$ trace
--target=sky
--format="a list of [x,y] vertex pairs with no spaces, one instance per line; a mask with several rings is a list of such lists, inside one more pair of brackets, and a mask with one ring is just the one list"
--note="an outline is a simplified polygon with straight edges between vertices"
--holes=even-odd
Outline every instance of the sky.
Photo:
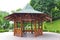
[[12,12],[10,11],[15,10],[19,8],[23,9],[27,4],[28,2],[29,4],[30,0],[0,0],[0,10],[8,12]]

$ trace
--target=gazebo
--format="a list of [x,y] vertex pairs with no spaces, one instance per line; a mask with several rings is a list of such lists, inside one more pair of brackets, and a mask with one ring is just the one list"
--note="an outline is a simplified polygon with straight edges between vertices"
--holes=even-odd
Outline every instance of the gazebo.
[[[14,13],[7,16],[4,18],[6,19],[14,22],[14,36],[18,36],[22,37],[24,33],[28,32],[32,32],[30,33],[34,34],[34,36],[38,36],[43,34],[43,22],[46,21],[51,20],[51,17],[48,15],[42,12],[37,11],[33,9],[31,5],[27,5],[25,8],[20,11],[16,12],[14,12]],[[29,30],[30,29],[27,30],[25,29],[24,22],[30,22],[31,24],[31,29]],[[29,27],[28,25],[27,29]]]

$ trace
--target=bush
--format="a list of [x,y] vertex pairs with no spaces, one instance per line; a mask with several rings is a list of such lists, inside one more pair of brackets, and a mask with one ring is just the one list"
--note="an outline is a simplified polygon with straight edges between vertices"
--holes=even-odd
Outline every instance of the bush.
[[55,32],[55,30],[49,30],[49,32]]
[[60,31],[58,30],[55,31],[58,33],[60,33]]
[[48,30],[43,30],[44,32],[48,32]]
[[7,30],[1,29],[0,32],[8,32],[10,30]]

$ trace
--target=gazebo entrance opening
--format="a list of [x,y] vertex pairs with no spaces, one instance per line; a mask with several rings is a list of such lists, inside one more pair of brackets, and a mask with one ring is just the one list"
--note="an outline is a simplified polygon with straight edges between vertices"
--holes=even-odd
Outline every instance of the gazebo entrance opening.
[[[32,32],[34,30],[32,22],[23,22],[23,32]],[[17,24],[17,29],[20,29],[21,27],[21,23],[20,22],[16,22]]]
[[[14,35],[16,35],[16,36],[25,36],[23,35],[24,33],[30,32],[30,33],[34,34],[35,36],[42,35],[42,22],[36,21],[35,20],[34,21],[24,21],[23,19],[22,21],[15,21],[15,23],[14,23],[15,26],[14,26],[15,28],[14,28]],[[16,27],[15,27],[16,26]]]
[[23,23],[24,25],[23,29],[25,30],[22,31],[27,32],[32,32],[33,34],[33,26],[32,22],[25,22]]
[[[24,22],[23,25],[24,23],[23,32],[29,32],[34,33],[34,27],[35,29],[33,22]],[[40,29],[42,25],[40,22],[39,25],[37,21],[36,24],[36,29],[38,32],[39,27]]]

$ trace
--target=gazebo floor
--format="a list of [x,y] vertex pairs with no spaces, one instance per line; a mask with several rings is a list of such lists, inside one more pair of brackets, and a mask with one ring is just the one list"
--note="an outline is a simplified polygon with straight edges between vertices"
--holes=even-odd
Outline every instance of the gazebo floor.
[[60,34],[56,33],[48,32],[43,32],[43,35],[42,36],[34,37],[34,35],[30,33],[28,33],[24,34],[24,37],[18,37],[13,35],[13,32],[6,32],[4,33],[0,33],[0,40],[60,40]]

